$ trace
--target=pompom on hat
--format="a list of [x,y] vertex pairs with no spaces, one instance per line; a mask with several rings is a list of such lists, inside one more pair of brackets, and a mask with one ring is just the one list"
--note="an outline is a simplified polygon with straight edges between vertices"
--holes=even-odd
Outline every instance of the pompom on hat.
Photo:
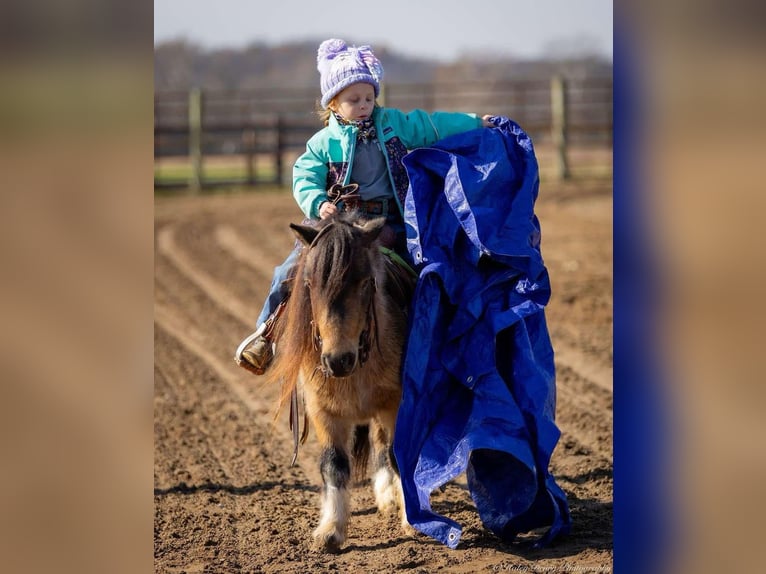
[[376,98],[380,91],[380,82],[383,76],[383,67],[368,45],[349,47],[342,39],[329,39],[320,44],[317,54],[317,68],[320,74],[320,83],[322,95],[321,100],[322,107],[326,109],[330,101],[345,88],[353,84],[361,82],[367,83],[373,86]]

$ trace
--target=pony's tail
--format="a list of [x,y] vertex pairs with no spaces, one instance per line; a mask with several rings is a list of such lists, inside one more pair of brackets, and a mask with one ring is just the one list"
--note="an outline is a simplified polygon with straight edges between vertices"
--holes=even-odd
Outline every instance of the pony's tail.
[[367,423],[366,425],[359,425],[355,427],[354,432],[352,448],[352,482],[358,484],[364,482],[367,478],[367,470],[371,451],[370,434],[370,428]]

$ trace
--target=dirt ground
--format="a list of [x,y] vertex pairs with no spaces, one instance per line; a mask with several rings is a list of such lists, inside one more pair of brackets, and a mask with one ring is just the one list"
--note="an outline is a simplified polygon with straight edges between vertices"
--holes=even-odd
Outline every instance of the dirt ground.
[[233,350],[253,326],[268,288],[274,266],[281,262],[293,243],[287,224],[302,218],[290,194],[265,192],[157,199],[155,206],[155,250],[154,541],[156,573],[317,572],[444,572],[467,573],[515,571],[540,572],[610,572],[612,563],[612,191],[610,182],[558,184],[542,183],[536,210],[541,222],[543,256],[550,272],[553,296],[546,313],[556,355],[558,399],[557,422],[563,434],[552,458],[552,472],[568,497],[573,520],[572,533],[549,549],[533,550],[523,543],[505,545],[483,528],[462,478],[433,493],[432,508],[463,525],[462,543],[453,551],[422,535],[408,537],[399,530],[395,520],[378,516],[369,483],[352,490],[352,514],[347,545],[339,555],[324,555],[311,550],[311,533],[318,520],[319,490],[318,451],[313,433],[291,469],[291,438],[284,417],[272,422],[277,391],[232,363]]

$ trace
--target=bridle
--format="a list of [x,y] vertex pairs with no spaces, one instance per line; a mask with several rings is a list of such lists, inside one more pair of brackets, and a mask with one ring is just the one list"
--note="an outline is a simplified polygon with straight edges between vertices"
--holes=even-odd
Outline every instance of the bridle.
[[360,367],[369,359],[372,342],[374,340],[380,354],[379,338],[378,335],[378,323],[376,313],[376,308],[374,304],[375,295],[377,291],[377,281],[373,276],[366,314],[366,320],[365,327],[360,334],[358,353]]

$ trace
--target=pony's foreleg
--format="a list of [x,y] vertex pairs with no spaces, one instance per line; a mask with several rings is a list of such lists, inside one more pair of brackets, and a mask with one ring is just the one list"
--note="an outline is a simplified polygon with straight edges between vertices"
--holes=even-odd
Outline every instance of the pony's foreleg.
[[397,477],[391,464],[390,440],[385,429],[379,424],[372,424],[372,436],[376,454],[375,461],[375,469],[373,477],[373,485],[377,507],[379,512],[384,515],[392,514],[397,508],[399,497],[396,487]]
[[320,469],[323,481],[322,504],[319,524],[313,535],[317,548],[329,552],[337,552],[346,540],[348,523],[350,512],[350,498],[348,488],[350,480],[350,461],[344,440],[336,440],[328,444],[320,439],[326,434],[317,429],[317,433],[320,440],[325,446],[320,457]]
[[406,515],[403,492],[398,468],[393,454],[392,441],[395,416],[389,416],[387,421],[384,417],[373,426],[373,441],[376,452],[376,467],[373,482],[378,511],[385,515],[393,514],[398,507],[402,528],[406,534],[415,534],[414,530],[407,520]]

